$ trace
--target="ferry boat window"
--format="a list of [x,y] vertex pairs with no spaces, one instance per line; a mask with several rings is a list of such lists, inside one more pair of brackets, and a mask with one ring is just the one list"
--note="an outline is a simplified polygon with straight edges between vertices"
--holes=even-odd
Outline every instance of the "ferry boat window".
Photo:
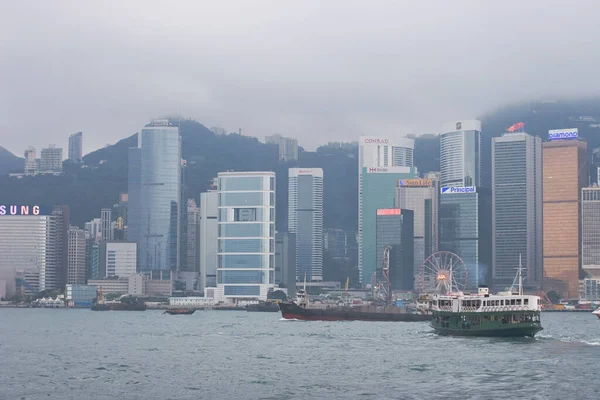
[[500,305],[504,306],[504,300],[501,300],[500,303]]
[[516,305],[521,305],[521,299],[517,299],[516,301]]
[[530,299],[526,298],[524,300],[524,305],[528,305],[528,300]]
[[515,305],[515,299],[511,299],[510,301],[510,305]]

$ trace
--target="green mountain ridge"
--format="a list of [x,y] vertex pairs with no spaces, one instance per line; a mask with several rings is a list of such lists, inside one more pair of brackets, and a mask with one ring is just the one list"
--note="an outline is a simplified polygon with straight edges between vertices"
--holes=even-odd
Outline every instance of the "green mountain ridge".
[[[324,168],[324,227],[357,230],[358,165],[357,148],[350,152],[324,146],[313,152],[299,151],[298,162],[279,163],[277,146],[262,144],[258,139],[237,134],[216,135],[203,125],[193,120],[178,120],[181,129],[183,158],[187,160],[186,175],[188,197],[199,201],[199,194],[207,189],[212,179],[219,172],[230,170],[244,171],[257,170],[275,171],[277,175],[277,230],[287,230],[287,169],[291,167],[316,168]],[[100,209],[116,203],[120,192],[127,192],[127,161],[128,149],[137,145],[137,133],[112,145],[95,151],[84,156],[85,168],[65,163],[65,174],[61,176],[41,176],[11,179],[6,176],[0,177],[0,203],[27,204],[68,204],[71,209],[71,223],[81,227],[87,221],[100,216]],[[517,122],[525,122],[525,131],[546,138],[548,129],[565,128],[578,128],[581,137],[587,139],[590,155],[593,148],[600,147],[600,129],[594,125],[600,123],[600,99],[551,102],[532,102],[507,106],[482,116],[482,176],[483,186],[491,186],[491,137],[502,135],[508,127]],[[439,171],[439,135],[423,135],[415,139],[414,162],[420,172]],[[23,160],[0,148],[0,167],[3,159],[13,159],[14,168],[22,170]]]
[[24,167],[24,158],[21,158],[15,155],[8,150],[1,146],[0,147],[0,175],[4,175],[13,172],[21,172]]

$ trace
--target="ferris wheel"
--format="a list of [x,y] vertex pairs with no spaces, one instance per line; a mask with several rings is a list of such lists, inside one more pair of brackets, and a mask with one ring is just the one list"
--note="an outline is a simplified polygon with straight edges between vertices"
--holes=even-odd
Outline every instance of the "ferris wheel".
[[452,292],[461,292],[466,288],[468,275],[466,266],[461,258],[453,252],[441,251],[433,254],[426,259],[420,268],[417,278],[417,289],[421,293],[426,293],[431,294],[435,293],[444,294]]

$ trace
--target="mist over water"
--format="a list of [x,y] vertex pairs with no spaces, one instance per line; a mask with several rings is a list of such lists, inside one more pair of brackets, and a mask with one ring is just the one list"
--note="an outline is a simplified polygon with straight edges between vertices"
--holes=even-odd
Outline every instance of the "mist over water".
[[190,316],[169,316],[157,311],[96,313],[86,310],[0,309],[0,353],[5,367],[0,375],[1,398],[12,399],[256,399],[377,399],[390,398],[413,399],[587,399],[600,398],[600,389],[594,383],[597,361],[600,357],[600,321],[590,313],[542,314],[544,330],[534,339],[453,338],[436,336],[426,323],[313,322],[281,321],[279,313],[260,313],[204,311]]

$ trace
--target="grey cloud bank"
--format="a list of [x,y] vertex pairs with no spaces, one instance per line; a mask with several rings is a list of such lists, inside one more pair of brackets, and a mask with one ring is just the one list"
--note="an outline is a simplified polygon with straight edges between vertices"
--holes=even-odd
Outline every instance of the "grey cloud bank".
[[149,119],[166,114],[178,114],[195,119],[209,126],[220,126],[261,138],[275,132],[299,138],[300,145],[310,149],[329,140],[356,140],[359,135],[400,135],[438,131],[445,120],[474,117],[506,103],[534,99],[596,95],[600,92],[598,42],[600,38],[600,6],[594,1],[507,1],[500,4],[484,1],[420,2],[398,1],[319,1],[285,2],[132,1],[104,1],[4,2],[0,18],[0,144],[19,155],[29,144],[39,148],[53,142],[65,148],[69,134],[83,130],[85,154],[138,131]]

